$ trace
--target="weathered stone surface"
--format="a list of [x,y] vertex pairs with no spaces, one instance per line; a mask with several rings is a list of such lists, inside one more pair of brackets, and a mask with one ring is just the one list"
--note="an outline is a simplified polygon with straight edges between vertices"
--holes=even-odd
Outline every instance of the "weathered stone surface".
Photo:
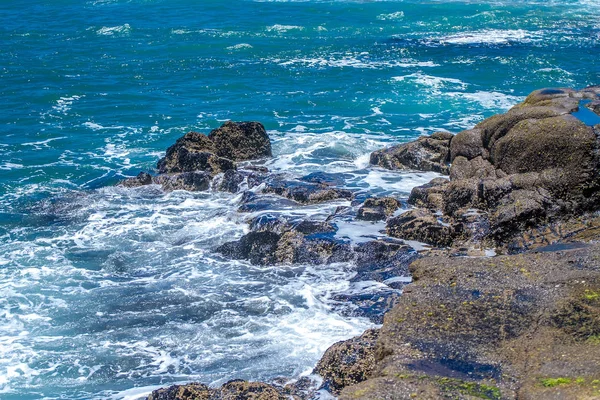
[[272,156],[272,152],[270,140],[263,125],[257,122],[242,122],[238,123],[229,121],[224,124],[220,127],[210,132],[208,138],[214,143],[215,153],[220,157],[226,158],[235,161],[242,161],[263,158]]
[[359,337],[336,343],[327,350],[315,368],[314,372],[322,376],[324,380],[323,387],[335,394],[339,394],[340,390],[346,387],[363,381],[367,379],[373,371],[375,362],[375,346],[378,335],[378,330],[374,329],[368,330]]
[[[600,141],[593,127],[587,125],[572,115],[579,107],[581,99],[596,99],[598,88],[587,88],[580,91],[565,89],[545,89],[534,92],[522,103],[514,107],[506,113],[488,118],[472,129],[457,134],[451,141],[451,155],[450,182],[434,182],[414,189],[408,203],[434,210],[441,210],[447,223],[455,226],[458,211],[470,208],[479,209],[489,215],[489,239],[502,247],[525,230],[570,218],[581,213],[592,212],[600,209]],[[397,234],[412,233],[412,225],[402,230],[395,221]],[[463,234],[456,239],[470,240]],[[412,220],[404,222],[415,224]]]
[[303,263],[316,265],[325,263],[347,261],[351,259],[353,255],[350,245],[332,236],[338,228],[327,222],[305,220],[297,222],[290,222],[277,219],[273,220],[264,217],[260,217],[249,224],[253,230],[237,241],[225,243],[216,250],[231,259],[246,259],[255,264],[264,265]]
[[415,141],[376,151],[371,154],[370,159],[370,163],[387,169],[398,170],[411,170],[432,171],[447,174],[449,173],[450,151],[450,142],[453,136],[452,134],[445,132],[438,132],[430,136],[422,137]]
[[383,220],[392,215],[401,205],[399,201],[392,197],[384,197],[382,198],[368,198],[359,209],[357,213],[357,219],[372,221]]
[[442,209],[444,202],[444,193],[446,185],[450,181],[446,178],[436,178],[424,185],[413,188],[409,197],[408,203],[415,206],[427,208],[436,211]]
[[388,235],[403,239],[414,240],[439,246],[448,246],[460,234],[455,227],[445,223],[430,211],[422,209],[413,209],[389,220],[386,227]]
[[211,398],[213,390],[204,384],[196,383],[192,383],[185,385],[176,385],[166,388],[162,388],[154,391],[148,396],[147,400],[207,400]]
[[600,347],[597,343],[600,334],[600,245],[586,245],[555,252],[543,252],[491,258],[463,258],[433,257],[417,260],[410,266],[415,282],[406,288],[394,309],[387,314],[376,347],[376,366],[369,380],[343,389],[339,399],[436,399],[440,398],[535,399],[592,399],[600,396]]
[[148,400],[287,400],[286,395],[279,389],[271,385],[260,382],[251,382],[239,380],[234,380],[224,384],[221,388],[212,389],[203,384],[195,383],[184,385],[177,385],[154,391],[148,398]]
[[119,186],[132,188],[133,187],[138,187],[153,184],[153,176],[146,172],[140,172],[136,177],[130,178],[123,180],[117,184]]

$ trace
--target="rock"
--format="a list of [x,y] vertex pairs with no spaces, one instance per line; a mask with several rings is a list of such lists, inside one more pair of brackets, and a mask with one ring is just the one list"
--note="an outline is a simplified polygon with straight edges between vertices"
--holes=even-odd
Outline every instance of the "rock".
[[350,200],[353,196],[352,191],[333,187],[327,184],[304,182],[297,180],[291,180],[287,179],[282,175],[268,177],[265,182],[265,186],[261,193],[272,193],[295,201],[304,204],[311,204],[341,199]]
[[390,197],[384,197],[382,198],[369,198],[363,203],[362,207],[358,210],[357,219],[372,221],[383,220],[392,215],[400,207],[400,203],[397,199]]
[[215,393],[214,400],[289,400],[286,396],[273,386],[260,382],[250,382],[239,380],[234,380],[225,384]]
[[229,121],[222,125],[221,127],[211,131],[208,137],[214,145],[216,155],[235,161],[243,161],[263,158],[272,156],[272,152],[270,140],[263,125],[257,122],[242,122],[238,123]]
[[175,144],[168,148],[165,157],[158,161],[157,168],[160,173],[169,173],[203,171],[209,172],[213,176],[219,173],[236,169],[234,161],[244,161],[272,156],[270,140],[262,124],[255,122],[244,122],[238,123],[229,121],[211,132],[208,136],[195,132],[190,132],[177,140]]
[[200,152],[191,151],[184,147],[174,147],[181,145],[175,144],[167,150],[167,155],[157,163],[157,168],[160,173],[170,173],[185,172],[204,171],[208,172],[213,176],[221,172],[236,168],[232,160],[219,157],[212,153],[202,151]]
[[339,399],[483,398],[494,399],[578,399],[599,397],[600,363],[600,275],[600,245],[596,244],[557,251],[482,258],[433,257],[420,259],[411,264],[414,282],[406,288],[394,309],[387,314],[376,346],[375,367],[368,380],[342,390]]
[[344,387],[358,383],[366,380],[373,371],[375,360],[375,346],[379,331],[375,329],[368,330],[359,337],[336,343],[327,350],[315,368],[314,372],[322,376],[324,380],[322,387],[326,388],[334,394],[338,394]]
[[140,172],[137,176],[132,178],[128,178],[122,181],[117,184],[119,186],[126,187],[130,188],[143,186],[153,184],[153,177],[149,173],[145,172]]
[[250,232],[237,241],[229,242],[222,245],[216,250],[225,256],[232,259],[248,259],[252,264],[263,265],[272,265],[277,263],[276,252],[281,235],[273,232],[264,231],[258,232]]
[[162,186],[163,190],[168,191],[178,190],[197,191],[201,191],[208,190],[210,186],[211,178],[210,174],[205,172],[185,172],[178,174],[165,174],[154,177],[153,182]]
[[418,209],[413,209],[389,220],[386,227],[387,234],[391,236],[407,240],[413,240],[443,247],[450,245],[461,233],[457,227],[444,222],[428,210]]
[[370,163],[387,169],[398,170],[410,170],[433,171],[448,175],[449,171],[450,151],[450,143],[453,135],[446,132],[439,132],[427,137],[421,137],[415,141],[376,151],[370,155]]
[[307,220],[291,222],[262,216],[252,221],[250,225],[253,230],[237,241],[225,243],[216,250],[231,259],[245,259],[254,264],[263,265],[286,264],[294,264],[298,263],[316,265],[335,262],[342,262],[351,260],[354,256],[350,245],[339,239],[333,238],[337,228],[329,222],[313,221]]
[[435,178],[428,183],[414,188],[413,188],[409,197],[408,202],[410,204],[419,207],[424,207],[434,211],[441,210],[444,203],[444,191],[449,180],[445,178]]
[[[524,102],[515,106],[506,113],[486,119],[472,129],[458,133],[450,142],[450,182],[437,181],[414,189],[409,199],[410,204],[442,212],[444,221],[451,226],[460,225],[456,215],[459,210],[476,209],[489,216],[488,236],[482,239],[494,241],[497,246],[505,246],[525,230],[570,218],[575,215],[600,210],[600,142],[593,127],[588,126],[573,115],[579,108],[581,98],[596,101],[599,89],[591,87],[578,91],[567,89],[545,89],[533,92]],[[461,246],[461,241],[469,241],[468,228],[459,235],[454,235],[455,246]],[[429,220],[426,231],[442,230]],[[406,237],[417,236],[411,227],[410,232],[395,230]],[[426,223],[422,218],[411,223]],[[418,146],[420,138],[412,146]],[[449,243],[444,241],[433,244]]]
[[239,380],[233,380],[216,389],[212,389],[205,385],[197,383],[193,383],[185,385],[176,385],[168,388],[156,390],[148,397],[148,400],[287,400],[287,397],[277,388],[271,385],[260,382],[251,382]]
[[239,189],[241,183],[248,177],[249,173],[244,172],[230,169],[231,170],[227,170],[219,180],[215,186],[215,189],[221,191],[232,193],[237,193]]
[[208,190],[210,186],[211,178],[210,174],[203,172],[189,172],[169,174],[164,174],[156,176],[152,176],[147,173],[143,172],[134,178],[129,178],[119,183],[118,186],[129,187],[138,187],[153,184],[160,185],[164,191],[182,190],[193,191],[201,191]]
[[210,399],[213,392],[214,391],[207,386],[199,383],[192,383],[185,385],[176,385],[166,388],[159,389],[154,391],[148,396],[147,400],[206,400]]
[[418,258],[418,254],[410,247],[400,243],[384,240],[376,240],[358,244],[354,248],[357,275],[350,280],[353,282],[374,280],[375,281],[385,283],[392,288],[399,289],[404,286],[405,281],[401,280],[397,281],[399,277],[409,277],[408,267],[412,261]]

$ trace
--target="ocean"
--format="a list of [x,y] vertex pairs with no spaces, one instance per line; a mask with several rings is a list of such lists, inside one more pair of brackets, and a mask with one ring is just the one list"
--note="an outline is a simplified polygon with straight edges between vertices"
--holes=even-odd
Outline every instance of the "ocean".
[[[323,266],[261,266],[225,259],[213,249],[246,233],[249,215],[237,211],[241,195],[210,191],[198,193],[114,187],[119,180],[153,169],[167,147],[189,130],[207,133],[227,121],[262,121],[272,139],[274,157],[265,164],[272,171],[302,176],[319,170],[344,176],[345,186],[365,195],[393,195],[405,200],[413,186],[428,182],[435,173],[391,172],[368,166],[370,151],[442,130],[456,133],[523,100],[529,92],[542,87],[582,87],[600,83],[600,4],[597,0],[421,1],[113,0],[28,0],[0,2],[0,301],[0,399],[136,399],[161,386],[194,381],[217,385],[234,378],[269,381],[278,377],[296,378],[309,374],[325,350],[333,343],[357,335],[375,324],[338,299],[340,294],[377,292],[390,289],[377,282],[352,283],[353,266],[342,263]],[[323,219],[347,200],[272,212]],[[355,243],[380,234],[381,224],[339,226],[338,234]]]

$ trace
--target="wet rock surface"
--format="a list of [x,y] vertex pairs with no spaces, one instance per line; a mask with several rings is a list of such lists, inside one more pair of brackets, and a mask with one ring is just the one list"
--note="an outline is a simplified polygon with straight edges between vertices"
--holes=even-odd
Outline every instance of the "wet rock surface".
[[407,143],[376,151],[370,155],[370,163],[387,169],[396,170],[410,170],[431,171],[448,174],[450,166],[450,142],[453,135],[447,132],[438,132],[428,136],[420,137],[417,141]]
[[411,269],[415,282],[407,287],[395,308],[386,315],[376,348],[376,368],[368,381],[346,388],[341,394],[340,399],[422,398],[426,399],[445,398],[531,399],[552,398],[560,399],[593,398],[600,396],[598,381],[600,377],[600,347],[596,344],[600,330],[600,245],[596,244],[561,251],[543,252],[491,258],[466,258],[432,257],[412,262]]
[[189,172],[170,174],[165,174],[154,176],[144,172],[143,172],[134,178],[129,178],[121,182],[119,185],[125,187],[138,187],[153,184],[160,185],[164,191],[182,190],[193,191],[203,191],[209,189],[211,182],[211,174],[204,172]]
[[234,380],[224,384],[221,388],[212,389],[205,385],[198,383],[193,383],[185,385],[177,385],[155,391],[146,399],[151,400],[285,400],[289,398],[279,389],[274,386],[260,382],[251,382],[239,380]]
[[397,199],[390,197],[386,197],[382,198],[368,198],[359,209],[357,215],[357,219],[359,219],[371,221],[384,220],[394,214],[394,212],[400,208],[401,204]]
[[366,380],[373,372],[375,365],[375,347],[379,332],[377,329],[370,329],[358,337],[348,340],[336,343],[327,350],[313,371],[325,379],[322,386],[335,394],[338,394],[343,388]]

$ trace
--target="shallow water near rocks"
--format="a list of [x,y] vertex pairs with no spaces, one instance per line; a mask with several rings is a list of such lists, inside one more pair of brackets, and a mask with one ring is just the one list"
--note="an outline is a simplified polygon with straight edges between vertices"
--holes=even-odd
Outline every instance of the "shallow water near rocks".
[[[121,179],[153,168],[167,147],[191,128],[206,133],[226,120],[261,120],[272,139],[275,157],[264,166],[297,177],[320,171],[333,174],[341,186],[357,191],[357,196],[394,195],[405,199],[413,186],[428,182],[435,173],[393,172],[368,167],[369,153],[388,144],[407,141],[441,129],[458,132],[521,101],[533,89],[550,86],[580,87],[599,83],[600,8],[596,1],[302,1],[103,0],[47,2],[33,1],[0,3],[1,41],[0,176],[0,399],[135,399],[160,386],[192,380],[217,385],[233,378],[264,380],[308,374],[330,344],[362,333],[373,322],[353,314],[353,306],[336,298],[385,289],[382,284],[350,282],[355,273],[352,265],[262,267],[219,257],[214,248],[247,232],[247,219],[261,212],[324,219],[347,201],[300,207],[285,206],[246,214],[238,213],[240,194],[163,192],[154,187],[127,189],[112,186]],[[339,223],[337,235],[357,244],[381,235],[381,224]]]

